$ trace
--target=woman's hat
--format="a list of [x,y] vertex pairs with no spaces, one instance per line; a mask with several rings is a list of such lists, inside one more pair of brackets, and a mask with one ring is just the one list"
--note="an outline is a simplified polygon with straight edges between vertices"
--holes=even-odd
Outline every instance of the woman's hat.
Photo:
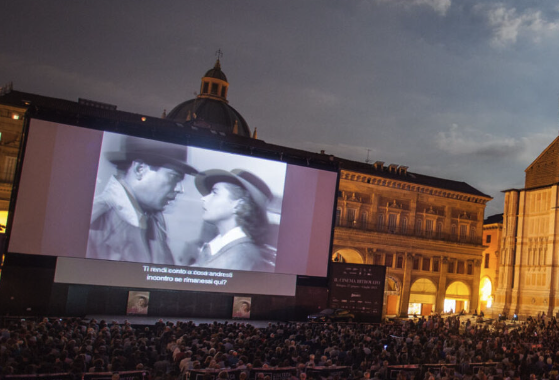
[[271,191],[264,181],[252,173],[241,169],[234,169],[229,172],[225,170],[217,169],[212,169],[197,174],[195,178],[195,185],[199,192],[204,196],[210,193],[215,184],[221,182],[231,183],[240,186],[248,191],[252,198],[261,209],[266,210],[268,202],[273,198]]
[[109,161],[117,166],[128,164],[135,160],[141,160],[150,165],[159,166],[168,166],[184,174],[195,174],[199,172],[187,164],[187,151],[186,147],[180,145],[130,136],[126,136],[121,139],[121,146],[120,150],[111,152],[106,152],[105,157]]

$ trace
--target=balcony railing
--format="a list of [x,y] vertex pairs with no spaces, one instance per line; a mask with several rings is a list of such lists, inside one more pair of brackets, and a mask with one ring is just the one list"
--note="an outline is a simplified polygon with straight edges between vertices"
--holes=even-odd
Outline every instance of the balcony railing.
[[412,236],[426,239],[430,239],[443,241],[464,243],[471,244],[482,244],[482,237],[458,236],[460,235],[433,231],[417,231],[411,226],[405,229],[399,227],[379,226],[374,223],[366,223],[358,221],[351,222],[347,221],[339,221],[336,226],[337,227],[358,229],[359,230],[398,235],[407,236]]

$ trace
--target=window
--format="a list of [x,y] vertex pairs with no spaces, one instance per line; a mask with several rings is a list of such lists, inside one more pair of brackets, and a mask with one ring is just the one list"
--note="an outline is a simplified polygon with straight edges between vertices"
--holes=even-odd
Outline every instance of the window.
[[438,259],[434,259],[433,262],[433,272],[439,272],[439,265],[440,263]]
[[221,90],[221,97],[225,98],[226,96],[226,88],[224,85]]
[[454,223],[451,227],[451,232],[452,236],[456,236],[457,232],[457,228],[455,224]]
[[377,220],[377,230],[379,231],[383,231],[384,229],[384,216],[383,214],[379,214]]
[[404,217],[403,219],[402,217],[402,229],[401,227],[402,231],[402,234],[406,234],[407,233],[408,219]]
[[422,270],[425,271],[429,271],[430,269],[430,259],[428,258],[423,258],[422,263]]
[[425,231],[426,232],[426,236],[431,237],[433,234],[433,220],[426,220]]
[[336,218],[335,222],[336,226],[340,226],[341,218],[341,212],[342,212],[341,208],[337,208],[336,213]]
[[457,264],[457,274],[464,274],[464,262],[462,261],[458,261]]
[[402,269],[403,267],[403,256],[399,256],[397,257],[396,268]]
[[386,254],[385,259],[385,266],[391,268],[393,265],[393,255],[391,254]]
[[3,171],[2,171],[0,180],[5,181],[9,181],[9,182],[13,180],[15,174],[15,170],[17,162],[17,157],[6,156],[5,158]]
[[473,265],[472,263],[468,263],[467,266],[467,273],[468,275],[472,275],[473,273]]
[[397,215],[395,214],[390,214],[388,218],[388,226],[389,232],[394,232],[396,231],[397,223]]
[[485,254],[485,259],[484,268],[488,269],[489,268],[490,254]]
[[368,216],[367,212],[362,212],[361,217],[361,222],[362,228],[366,229],[368,225]]
[[351,227],[355,221],[356,211],[355,209],[348,209],[347,212],[347,222],[348,222]]
[[467,235],[467,225],[460,225],[460,239],[462,240],[466,239]]
[[209,91],[209,84],[208,82],[204,82],[203,84],[203,88],[202,92],[204,93],[208,93]]
[[486,236],[486,243],[491,243],[491,235],[489,234],[487,235]]
[[436,232],[436,236],[437,238],[441,238],[442,236],[442,231],[443,225],[440,221],[438,224],[437,222]]
[[413,261],[413,270],[419,270],[419,258],[414,258]]
[[471,241],[475,241],[476,235],[476,229],[473,225],[471,228],[470,226],[470,237]]
[[454,262],[449,262],[448,265],[448,273],[454,273]]
[[423,220],[419,219],[416,221],[415,230],[416,235],[421,235],[422,233],[422,227],[423,229],[422,222],[422,221]]
[[211,88],[211,94],[213,95],[217,95],[218,93],[218,84],[216,83],[212,83]]

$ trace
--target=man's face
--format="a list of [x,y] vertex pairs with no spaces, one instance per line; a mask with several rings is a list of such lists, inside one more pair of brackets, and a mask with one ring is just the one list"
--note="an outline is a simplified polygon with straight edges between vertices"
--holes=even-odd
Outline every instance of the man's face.
[[134,192],[138,202],[144,211],[151,212],[163,211],[166,206],[175,199],[178,194],[183,192],[182,182],[184,175],[176,170],[165,166],[157,168],[142,163],[143,166],[140,177],[135,187]]
[[224,220],[230,219],[235,217],[235,210],[239,200],[232,200],[228,186],[235,186],[221,182],[217,182],[212,188],[211,192],[202,198],[204,211],[203,216],[203,220],[214,224]]

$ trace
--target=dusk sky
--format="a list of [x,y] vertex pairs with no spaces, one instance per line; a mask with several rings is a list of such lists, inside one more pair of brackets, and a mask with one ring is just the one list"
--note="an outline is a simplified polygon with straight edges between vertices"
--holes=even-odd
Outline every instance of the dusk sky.
[[550,1],[366,0],[345,1],[323,0],[244,1],[218,0],[196,1],[41,1],[15,0],[3,5],[0,46],[0,86],[12,82],[15,90],[71,100],[84,98],[117,105],[119,110],[155,116],[196,95],[202,75],[215,64],[217,49],[222,50],[221,66],[229,81],[228,103],[243,115],[251,129],[258,128],[258,137],[267,142],[362,161],[369,160],[408,166],[411,172],[462,181],[495,198],[487,205],[486,216],[503,211],[503,190],[524,187],[524,170],[559,134],[559,4]]

